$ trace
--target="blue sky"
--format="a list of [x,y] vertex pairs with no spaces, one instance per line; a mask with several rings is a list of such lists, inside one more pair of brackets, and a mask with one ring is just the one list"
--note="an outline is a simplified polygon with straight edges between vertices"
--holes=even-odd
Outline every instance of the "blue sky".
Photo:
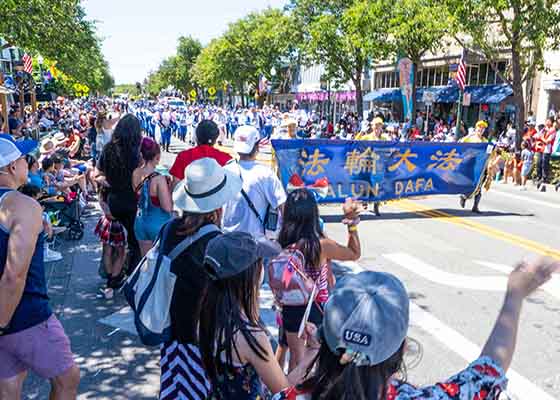
[[99,35],[103,38],[103,52],[110,65],[111,71],[117,83],[132,83],[143,80],[151,70],[155,70],[161,61],[175,52],[178,37],[182,35],[190,35],[199,39],[204,44],[224,32],[228,24],[252,11],[261,10],[269,6],[282,7],[288,2],[284,0],[82,0],[89,19],[96,20]]

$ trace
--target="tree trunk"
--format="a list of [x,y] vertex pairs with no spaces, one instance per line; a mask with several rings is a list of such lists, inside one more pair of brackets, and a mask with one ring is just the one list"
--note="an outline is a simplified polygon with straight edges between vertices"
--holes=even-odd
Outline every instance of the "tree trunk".
[[525,119],[525,105],[522,80],[522,70],[520,56],[517,50],[517,43],[513,42],[512,45],[512,86],[514,101],[517,108],[515,125],[516,127],[516,140],[515,147],[516,151],[520,151]]
[[356,92],[356,98],[357,116],[360,121],[363,117],[363,103],[362,80],[362,69],[361,67],[356,69],[356,74],[353,79],[353,82],[355,86]]
[[244,84],[242,82],[240,85],[241,103],[242,107],[245,108],[246,106],[245,92],[244,88]]

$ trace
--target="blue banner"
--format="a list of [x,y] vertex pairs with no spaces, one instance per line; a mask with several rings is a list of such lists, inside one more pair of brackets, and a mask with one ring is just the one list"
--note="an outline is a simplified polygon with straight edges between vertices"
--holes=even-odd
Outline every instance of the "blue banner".
[[476,188],[485,169],[487,160],[493,148],[486,143],[451,143],[411,142],[407,143],[329,140],[272,140],[281,179],[284,187],[319,186],[326,186],[325,177],[328,184],[327,196],[319,201],[324,202],[343,202],[346,197],[358,198],[365,201],[382,201],[408,197],[442,194],[471,194]]

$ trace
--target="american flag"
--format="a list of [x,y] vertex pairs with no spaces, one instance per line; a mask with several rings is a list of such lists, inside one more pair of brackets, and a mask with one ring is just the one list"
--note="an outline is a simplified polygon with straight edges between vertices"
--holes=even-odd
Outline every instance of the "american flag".
[[465,91],[466,81],[466,71],[465,54],[463,50],[463,52],[458,67],[456,78],[457,85],[458,85],[461,91]]
[[30,74],[32,74],[33,70],[32,61],[32,57],[25,53],[22,58],[22,59],[24,66],[24,71]]

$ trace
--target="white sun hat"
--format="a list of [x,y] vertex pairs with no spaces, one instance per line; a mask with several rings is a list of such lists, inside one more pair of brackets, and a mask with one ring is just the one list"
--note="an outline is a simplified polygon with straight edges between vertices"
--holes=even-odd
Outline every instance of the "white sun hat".
[[228,201],[232,199],[241,191],[242,185],[241,178],[233,172],[227,170],[219,165],[215,159],[211,158],[203,158],[190,163],[185,170],[185,179],[178,183],[173,193],[173,199],[175,208],[183,211],[194,213],[208,213],[220,208]]

